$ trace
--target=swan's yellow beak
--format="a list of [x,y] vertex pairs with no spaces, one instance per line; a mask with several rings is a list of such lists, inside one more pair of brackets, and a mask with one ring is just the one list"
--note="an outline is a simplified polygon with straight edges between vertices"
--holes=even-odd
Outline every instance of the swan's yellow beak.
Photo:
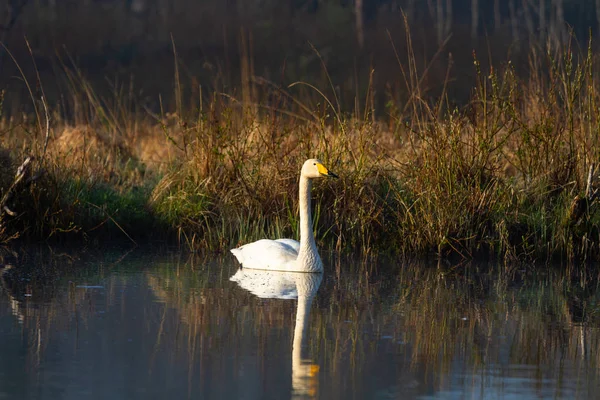
[[317,164],[317,168],[320,174],[323,176],[329,177],[338,178],[338,175],[327,169],[323,164],[319,163]]

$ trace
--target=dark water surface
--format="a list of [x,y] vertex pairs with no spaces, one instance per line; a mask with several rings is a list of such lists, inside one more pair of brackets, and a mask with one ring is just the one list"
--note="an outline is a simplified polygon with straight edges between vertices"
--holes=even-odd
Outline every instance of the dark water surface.
[[175,253],[137,250],[128,253],[117,251],[81,255],[62,253],[51,257],[28,255],[4,270],[0,290],[0,399],[277,399],[300,398],[341,399],[592,399],[600,397],[600,300],[596,281],[588,276],[568,279],[560,272],[490,272],[488,268],[472,266],[440,269],[434,265],[381,263],[364,265],[358,262],[329,260],[325,275],[239,272],[233,258],[205,259]]

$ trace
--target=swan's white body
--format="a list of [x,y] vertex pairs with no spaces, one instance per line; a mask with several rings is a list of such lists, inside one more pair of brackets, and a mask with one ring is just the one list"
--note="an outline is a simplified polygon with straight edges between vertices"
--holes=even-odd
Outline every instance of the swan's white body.
[[302,166],[299,182],[300,232],[300,242],[290,239],[279,239],[275,240],[263,239],[230,250],[244,268],[278,271],[299,272],[323,272],[323,265],[317,249],[313,232],[310,199],[312,187],[312,179],[324,177],[338,177],[324,166],[321,161],[314,159],[309,159]]

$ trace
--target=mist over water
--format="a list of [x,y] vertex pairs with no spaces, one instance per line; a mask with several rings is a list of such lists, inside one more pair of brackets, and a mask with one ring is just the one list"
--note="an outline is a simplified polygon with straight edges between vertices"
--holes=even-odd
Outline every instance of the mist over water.
[[[3,269],[0,304],[0,398],[37,399],[173,399],[284,399],[288,398],[357,399],[551,398],[578,399],[595,398],[600,386],[600,340],[597,282],[589,279],[574,280],[552,269],[536,274],[533,270],[496,268],[477,264],[443,269],[420,262],[402,264],[381,260],[367,266],[350,258],[325,257],[325,275],[240,273],[231,256],[204,259],[174,252],[135,250],[129,253],[109,249],[102,253],[80,255],[64,252],[54,257],[28,257],[26,262]],[[46,273],[29,274],[33,267]]]

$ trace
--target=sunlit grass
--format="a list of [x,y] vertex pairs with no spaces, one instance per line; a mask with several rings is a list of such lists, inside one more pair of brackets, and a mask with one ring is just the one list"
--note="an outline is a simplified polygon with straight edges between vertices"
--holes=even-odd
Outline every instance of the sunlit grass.
[[511,64],[484,70],[475,54],[472,62],[476,74],[470,103],[463,107],[455,106],[446,92],[434,99],[421,97],[423,83],[412,52],[410,35],[407,30],[408,65],[399,64],[409,95],[405,104],[391,104],[384,120],[370,96],[350,113],[342,109],[329,76],[330,88],[318,88],[300,81],[283,87],[250,76],[252,58],[245,56],[242,92],[185,90],[189,84],[175,68],[175,105],[169,108],[161,103],[156,112],[139,104],[126,87],[113,86],[112,97],[100,97],[81,71],[69,63],[63,65],[70,119],[32,93],[36,114],[1,120],[0,162],[11,167],[0,169],[1,193],[6,194],[17,166],[28,155],[35,156],[39,177],[15,191],[10,207],[19,211],[16,216],[1,214],[0,243],[18,237],[33,239],[94,236],[106,231],[119,232],[124,241],[149,236],[174,239],[194,250],[222,250],[263,237],[297,237],[298,225],[298,168],[307,157],[320,157],[341,179],[316,185],[313,198],[316,235],[320,247],[374,253],[382,251],[409,254],[457,255],[467,258],[489,253],[512,260],[535,260],[559,256],[597,258],[600,236],[594,191],[597,186],[595,172],[587,182],[591,166],[598,164],[600,118],[597,60],[591,49],[576,52],[569,43],[549,48],[545,54],[533,48],[529,77],[518,77]]

